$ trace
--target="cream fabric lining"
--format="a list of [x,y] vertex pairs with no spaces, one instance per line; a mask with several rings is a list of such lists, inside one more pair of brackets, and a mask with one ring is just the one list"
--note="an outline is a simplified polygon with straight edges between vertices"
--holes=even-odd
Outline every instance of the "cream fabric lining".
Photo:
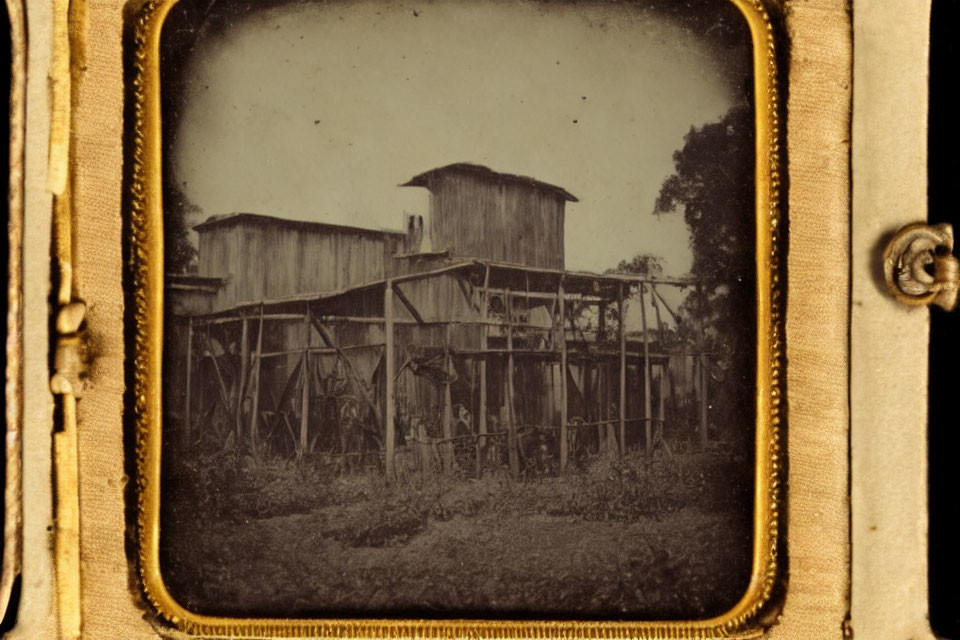
[[867,638],[933,638],[928,619],[927,574],[927,350],[929,338],[929,311],[925,308],[906,308],[887,295],[877,270],[882,243],[902,225],[926,220],[927,90],[930,4],[905,0],[862,0],[854,21],[856,43],[853,154],[853,261],[851,406],[852,522],[852,623],[856,636]]
[[851,63],[851,34],[846,8],[842,2],[819,1],[788,4],[788,27],[791,43],[787,129],[788,200],[787,409],[788,494],[786,512],[788,563],[788,592],[779,625],[771,629],[771,638],[840,638],[847,609],[848,581],[848,502],[847,473],[848,377],[849,223],[849,146]]

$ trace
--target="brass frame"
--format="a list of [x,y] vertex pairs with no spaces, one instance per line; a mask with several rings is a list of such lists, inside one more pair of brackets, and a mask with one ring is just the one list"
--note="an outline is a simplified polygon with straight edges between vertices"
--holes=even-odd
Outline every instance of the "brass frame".
[[263,619],[208,616],[188,611],[170,595],[160,571],[159,554],[160,527],[161,369],[163,334],[163,246],[161,188],[162,146],[161,138],[159,45],[162,23],[177,0],[149,0],[135,13],[133,99],[130,217],[132,236],[135,336],[133,364],[138,473],[137,477],[139,572],[145,594],[162,619],[183,633],[218,637],[435,638],[680,638],[757,637],[763,632],[758,616],[770,600],[779,575],[782,455],[780,448],[784,391],[783,332],[783,282],[781,273],[780,130],[775,30],[764,0],[732,0],[749,24],[753,46],[756,135],[757,394],[756,399],[756,471],[753,566],[749,586],[737,605],[722,615],[705,620],[641,622],[565,620],[561,621],[433,620],[395,619]]

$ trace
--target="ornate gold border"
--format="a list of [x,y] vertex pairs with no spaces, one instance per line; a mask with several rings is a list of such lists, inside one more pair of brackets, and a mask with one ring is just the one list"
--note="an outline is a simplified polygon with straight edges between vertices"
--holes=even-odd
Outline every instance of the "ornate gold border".
[[159,563],[161,420],[161,373],[163,317],[163,249],[161,187],[161,145],[159,48],[162,23],[177,0],[149,0],[135,13],[132,91],[133,95],[130,219],[132,238],[135,334],[133,362],[137,455],[139,570],[144,592],[161,617],[177,631],[209,637],[438,638],[581,638],[628,639],[756,637],[763,633],[757,616],[770,599],[778,576],[782,461],[780,442],[783,423],[783,284],[781,271],[780,130],[775,30],[764,0],[730,0],[742,11],[753,38],[757,160],[756,171],[757,338],[756,473],[753,567],[750,583],[741,600],[725,614],[705,620],[652,622],[365,619],[263,619],[208,616],[188,611],[172,597],[163,581]]

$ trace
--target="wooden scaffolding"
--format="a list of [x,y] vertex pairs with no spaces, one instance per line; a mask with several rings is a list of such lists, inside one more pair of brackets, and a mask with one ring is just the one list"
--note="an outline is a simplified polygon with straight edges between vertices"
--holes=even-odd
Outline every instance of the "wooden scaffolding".
[[[409,425],[397,397],[398,378],[408,370],[431,375],[442,397],[442,437],[434,438],[445,470],[452,468],[453,443],[467,438],[476,449],[476,473],[481,473],[484,451],[495,439],[505,439],[506,460],[513,477],[521,476],[519,433],[525,426],[518,403],[533,401],[518,395],[519,362],[538,369],[552,380],[559,366],[560,382],[549,387],[558,391],[556,419],[549,410],[537,429],[556,434],[559,472],[568,469],[571,444],[582,430],[591,430],[619,456],[628,450],[628,425],[641,425],[636,438],[649,456],[665,419],[664,402],[670,357],[683,356],[695,362],[700,446],[707,445],[708,361],[701,324],[694,348],[663,349],[661,307],[675,315],[657,287],[697,287],[694,281],[619,274],[603,275],[528,267],[487,261],[467,260],[407,273],[345,290],[250,302],[217,312],[178,318],[185,346],[178,355],[183,376],[179,440],[189,447],[214,413],[227,420],[234,438],[256,444],[275,432],[287,432],[299,457],[323,434],[311,433],[312,399],[335,394],[334,384],[318,372],[322,362],[336,369],[337,384],[351,390],[348,400],[329,409],[337,420],[356,422],[353,436],[341,427],[340,441],[375,443],[387,478],[398,476],[398,427],[409,441],[422,442],[423,430]],[[471,434],[455,434],[456,417],[451,388],[456,378],[454,359],[469,360],[471,396],[479,399],[470,415]],[[571,419],[568,381],[572,367],[596,367],[595,406]],[[503,400],[500,419],[487,413],[491,384],[502,386]],[[641,330],[630,337],[625,320],[629,303],[639,304]],[[658,408],[653,407],[654,367],[658,369]],[[638,415],[629,416],[628,406],[639,408]],[[630,389],[629,367],[637,389]],[[656,316],[648,318],[648,304]],[[410,352],[426,354],[417,359]]]

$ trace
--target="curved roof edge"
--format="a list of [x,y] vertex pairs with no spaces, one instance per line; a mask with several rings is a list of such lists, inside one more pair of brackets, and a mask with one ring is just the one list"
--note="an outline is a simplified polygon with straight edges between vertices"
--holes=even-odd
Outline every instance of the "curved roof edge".
[[239,212],[222,215],[211,216],[206,220],[193,226],[193,229],[197,231],[226,224],[244,222],[256,222],[262,224],[269,224],[313,230],[324,230],[345,233],[356,233],[372,235],[391,235],[402,236],[406,235],[403,231],[384,229],[373,229],[323,222],[291,219],[252,213]]
[[431,178],[448,173],[473,173],[489,179],[497,179],[506,181],[523,183],[552,192],[568,202],[579,202],[578,198],[561,187],[540,181],[527,176],[497,172],[485,166],[465,162],[463,163],[455,163],[429,170],[415,176],[405,183],[398,185],[402,187],[413,186],[429,188],[429,182]]

